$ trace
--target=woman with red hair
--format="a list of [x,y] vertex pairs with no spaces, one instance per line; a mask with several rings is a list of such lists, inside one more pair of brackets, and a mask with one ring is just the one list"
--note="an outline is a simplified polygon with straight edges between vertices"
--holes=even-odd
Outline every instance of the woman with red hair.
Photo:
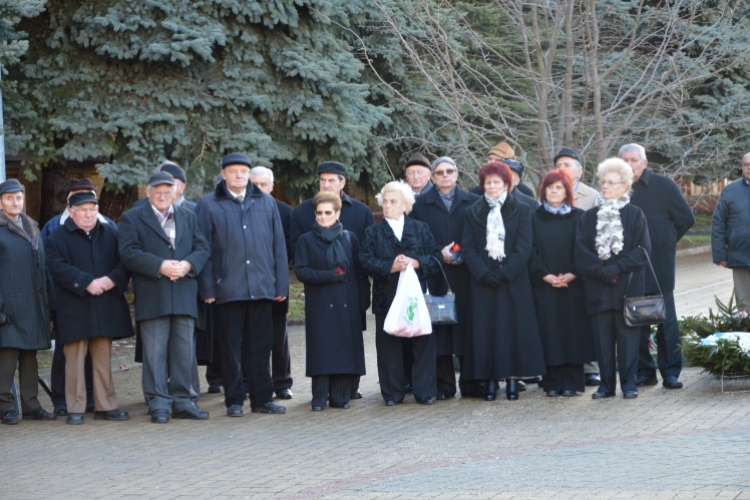
[[532,213],[533,251],[529,267],[531,275],[534,300],[543,348],[547,374],[543,377],[542,386],[548,397],[573,396],[586,390],[583,363],[596,360],[590,318],[587,313],[582,279],[578,277],[575,265],[575,241],[577,224],[584,211],[574,207],[575,197],[570,176],[565,169],[561,168],[547,172],[539,188],[539,198],[542,205]]
[[513,181],[507,164],[497,161],[491,161],[484,165],[479,171],[480,185],[484,196],[466,208],[462,247],[465,262],[471,275],[469,294],[470,306],[461,375],[461,380],[486,382],[485,400],[495,400],[498,380],[506,380],[506,396],[508,400],[518,400],[518,380],[545,373],[544,362],[528,271],[528,263],[532,249],[531,225],[529,207],[508,194]]

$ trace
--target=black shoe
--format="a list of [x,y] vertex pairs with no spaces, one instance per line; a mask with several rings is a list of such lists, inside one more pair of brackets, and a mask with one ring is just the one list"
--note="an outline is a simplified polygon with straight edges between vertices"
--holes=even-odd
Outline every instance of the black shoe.
[[59,405],[54,408],[53,413],[58,416],[66,416],[68,413],[66,404],[61,404],[63,405]]
[[412,393],[413,391],[413,385],[411,381],[408,381],[405,385],[404,393]]
[[243,415],[243,410],[242,406],[238,405],[232,405],[227,408],[227,416],[232,417],[242,417]]
[[94,413],[95,409],[95,405],[92,403],[88,404],[87,405],[85,411],[87,413]]
[[445,400],[452,399],[454,396],[454,394],[447,393],[443,392],[438,392],[436,396],[436,400]]
[[84,424],[84,414],[80,413],[72,413],[67,416],[66,420],[66,424],[69,425],[80,425]]
[[362,399],[363,397],[363,396],[360,391],[355,391],[350,394],[350,399]]
[[321,406],[312,406],[312,411],[317,412],[323,411],[325,409]]
[[396,406],[398,403],[392,400],[389,400],[385,402],[385,405],[391,407]]
[[348,409],[350,408],[350,404],[348,403],[343,404],[345,405],[338,405],[330,404],[328,405],[332,408],[344,409]]
[[209,412],[203,411],[195,407],[190,407],[178,412],[173,412],[172,417],[174,419],[204,420],[208,420],[210,416]]
[[683,388],[683,383],[678,380],[676,376],[668,376],[663,379],[663,387],[667,389],[679,389]]
[[489,380],[487,384],[487,391],[485,395],[485,400],[490,401],[495,401],[497,396],[497,382],[493,380]]
[[222,392],[221,385],[221,383],[213,383],[209,385],[207,392],[213,394],[217,394]]
[[654,386],[658,384],[658,380],[656,377],[638,376],[636,379],[636,383],[637,387],[652,386]]
[[6,411],[2,416],[2,420],[1,418],[0,423],[8,425],[15,425],[19,424],[19,420],[17,414],[13,411]]
[[518,400],[518,393],[520,389],[519,384],[523,384],[515,379],[506,379],[506,399],[509,401],[513,401]]
[[25,413],[23,413],[23,420],[36,420],[45,421],[56,420],[57,416],[52,413],[47,412],[47,411],[40,407],[36,409]]
[[536,383],[537,384],[541,382],[543,377],[539,376],[534,376],[536,377],[523,378],[522,381],[527,384],[532,384]]
[[94,420],[126,421],[130,420],[129,419],[129,414],[118,409],[115,409],[107,411],[95,411],[94,416]]
[[636,399],[638,396],[638,391],[624,391],[623,396],[624,399]]
[[602,391],[598,391],[593,394],[592,395],[592,399],[598,400],[599,399],[612,398],[616,395],[615,394],[614,392],[610,392],[610,393]]
[[560,396],[560,392],[556,390],[550,390],[546,392],[546,395],[549,397],[558,397]]
[[593,373],[587,373],[589,374],[585,374],[585,385],[589,387],[595,386],[599,386],[601,383],[601,381],[597,374]]
[[270,402],[258,407],[252,408],[251,411],[253,413],[279,414],[286,414],[286,408],[282,406],[276,404],[272,402]]
[[419,404],[422,405],[432,405],[434,404],[434,400],[430,397],[422,398],[415,397],[415,401]]
[[572,397],[576,396],[576,391],[566,390],[565,390],[560,394],[564,397]]
[[165,424],[169,422],[170,418],[168,410],[162,410],[155,410],[151,411],[151,422],[159,424]]
[[526,388],[526,384],[521,380],[513,379],[517,381],[516,382],[518,390],[518,392],[522,392],[527,390]]
[[291,390],[289,389],[282,389],[276,393],[278,398],[281,399],[288,400],[293,398],[293,394]]

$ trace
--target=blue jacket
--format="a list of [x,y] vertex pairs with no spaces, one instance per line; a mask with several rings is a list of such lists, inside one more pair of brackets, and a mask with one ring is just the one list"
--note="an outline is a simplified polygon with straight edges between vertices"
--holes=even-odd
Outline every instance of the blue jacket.
[[739,179],[726,186],[722,191],[713,215],[712,226],[712,253],[714,262],[728,261],[728,267],[750,267],[750,185],[743,179]]
[[223,179],[216,187],[215,191],[201,199],[196,208],[199,226],[211,249],[210,257],[199,277],[200,294],[202,299],[215,298],[217,304],[235,301],[258,300],[272,300],[280,296],[288,296],[288,262],[285,237],[276,201],[270,196],[262,192],[252,183],[248,184],[242,204],[229,193],[226,183]]

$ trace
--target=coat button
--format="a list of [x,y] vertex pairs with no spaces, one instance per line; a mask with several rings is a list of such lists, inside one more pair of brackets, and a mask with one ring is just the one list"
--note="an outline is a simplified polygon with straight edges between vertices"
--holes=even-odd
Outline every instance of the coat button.
[[348,305],[346,304],[344,304],[345,309]]
[[79,285],[80,284],[76,283],[74,285],[75,288],[79,287]]
[[330,308],[333,308],[333,304],[330,304]]
[[248,264],[250,264],[250,261],[248,260],[245,262]]

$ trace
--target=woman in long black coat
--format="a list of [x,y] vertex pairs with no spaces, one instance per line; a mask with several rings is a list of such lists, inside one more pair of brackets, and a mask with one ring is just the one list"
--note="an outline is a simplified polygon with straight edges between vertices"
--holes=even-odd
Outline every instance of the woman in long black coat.
[[510,400],[518,399],[517,379],[535,376],[546,373],[528,271],[528,263],[532,250],[532,231],[528,206],[518,202],[507,190],[511,183],[510,169],[503,162],[491,161],[480,169],[480,180],[485,196],[465,211],[465,225],[462,241],[464,259],[472,277],[470,288],[470,312],[461,379],[487,381],[486,400],[495,400],[498,380],[506,378],[506,397]]
[[[376,316],[376,341],[379,381],[383,398],[388,406],[394,406],[403,401],[406,389],[403,362],[403,338],[390,335],[384,331],[385,318],[395,297],[401,271],[405,271],[411,265],[422,283],[439,272],[440,251],[427,225],[406,216],[414,205],[414,197],[409,186],[402,182],[389,182],[381,191],[377,198],[384,211],[384,219],[366,230],[360,253],[362,266],[373,279],[372,311]],[[415,400],[420,404],[431,405],[436,392],[436,376],[435,367],[436,359],[435,336],[430,334],[411,338],[414,356],[412,378]]]
[[[633,181],[633,172],[630,166],[619,158],[610,158],[599,165],[597,171],[602,190],[594,208],[585,212],[578,224],[576,242],[576,267],[584,277],[588,313],[591,317],[600,371],[601,384],[591,398],[598,399],[614,397],[616,385],[616,367],[619,368],[621,390],[625,399],[633,399],[638,397],[636,378],[638,365],[639,327],[629,327],[625,324],[622,310],[625,295],[636,297],[644,295],[645,283],[644,269],[647,264],[647,253],[652,249],[646,219],[641,209],[629,203],[630,199],[628,195]],[[615,349],[618,357],[615,362]]]
[[[458,323],[451,325],[433,325],[433,334],[436,338],[437,360],[436,366],[437,380],[437,400],[452,398],[456,392],[455,371],[453,361],[454,354],[461,360],[463,356],[465,334],[469,304],[469,289],[470,275],[467,267],[462,260],[456,261],[456,256],[460,254],[460,245],[464,224],[464,210],[480,197],[457,187],[458,172],[455,162],[449,157],[440,157],[432,163],[434,188],[418,198],[409,216],[428,225],[442,254],[442,263],[448,283],[442,273],[438,272],[429,283],[429,293],[435,296],[443,296],[447,294],[449,286],[455,297]],[[460,382],[463,394],[465,390],[464,383]]]
[[564,168],[547,172],[540,186],[540,200],[543,204],[532,213],[533,251],[529,266],[532,280],[532,288],[547,372],[542,381],[542,387],[548,396],[575,396],[577,392],[585,392],[585,384],[583,364],[595,360],[595,355],[590,320],[586,310],[583,281],[578,275],[575,265],[575,240],[577,223],[584,211],[574,207],[575,199],[569,175]]
[[298,278],[305,286],[306,376],[312,377],[312,411],[323,411],[330,393],[330,407],[349,408],[352,379],[366,374],[360,309],[368,302],[369,281],[357,258],[359,251],[359,244],[355,235],[345,230],[338,220],[341,212],[341,198],[333,193],[322,192],[314,197],[313,202],[316,218],[312,231],[303,234],[298,240],[295,252],[295,272]]

